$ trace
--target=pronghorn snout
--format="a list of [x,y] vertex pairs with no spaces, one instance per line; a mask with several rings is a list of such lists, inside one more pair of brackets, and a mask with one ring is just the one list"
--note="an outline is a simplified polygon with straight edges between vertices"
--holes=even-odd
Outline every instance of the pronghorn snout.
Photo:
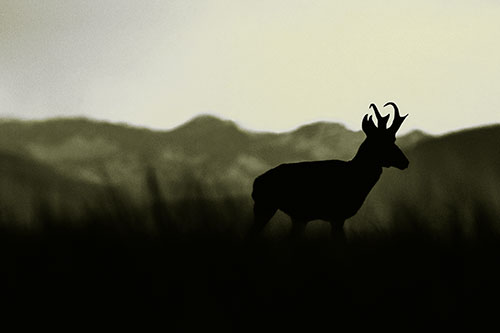
[[408,168],[409,164],[409,160],[403,154],[402,159],[401,159],[394,164],[395,167],[401,170],[404,170]]

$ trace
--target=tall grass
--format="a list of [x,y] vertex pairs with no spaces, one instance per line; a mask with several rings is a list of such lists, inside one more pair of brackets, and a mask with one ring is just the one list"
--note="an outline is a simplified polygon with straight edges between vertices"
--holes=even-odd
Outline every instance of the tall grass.
[[[110,188],[106,195],[87,207],[84,215],[72,216],[71,211],[56,210],[41,199],[36,214],[37,228],[19,228],[9,215],[0,215],[0,276],[1,302],[13,313],[24,316],[39,312],[49,319],[71,318],[73,323],[105,318],[123,324],[139,320],[143,324],[154,322],[174,331],[216,331],[307,330],[323,327],[333,330],[341,328],[393,328],[403,331],[440,326],[445,328],[494,323],[500,294],[500,236],[495,232],[499,217],[490,213],[490,207],[478,202],[468,218],[475,222],[474,238],[459,228],[451,229],[447,237],[436,237],[426,226],[424,217],[414,213],[413,207],[402,206],[390,219],[404,226],[389,233],[370,231],[350,233],[348,243],[340,249],[327,238],[308,238],[300,242],[263,236],[256,242],[244,242],[244,235],[251,222],[251,210],[247,199],[209,200],[199,193],[190,200],[168,201],[163,194],[153,171],[147,174],[148,199],[138,204],[119,191]],[[454,225],[461,215],[459,211],[442,222]]]

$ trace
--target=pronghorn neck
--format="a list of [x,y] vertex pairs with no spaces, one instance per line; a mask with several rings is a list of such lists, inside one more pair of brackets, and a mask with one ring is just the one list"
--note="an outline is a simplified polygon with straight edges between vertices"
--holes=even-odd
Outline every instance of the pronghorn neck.
[[351,161],[352,165],[356,166],[356,167],[365,172],[367,171],[371,171],[380,175],[382,171],[382,168],[377,152],[372,150],[366,139],[360,146],[356,154]]
[[363,200],[379,180],[383,170],[376,156],[370,149],[369,145],[367,145],[365,140],[361,145],[357,153],[351,161],[349,162],[352,168],[353,175],[356,177],[356,188],[360,189],[363,194]]

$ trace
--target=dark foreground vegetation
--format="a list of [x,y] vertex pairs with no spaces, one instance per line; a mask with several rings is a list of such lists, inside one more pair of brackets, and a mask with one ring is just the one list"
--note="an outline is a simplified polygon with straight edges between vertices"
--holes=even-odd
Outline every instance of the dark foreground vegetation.
[[[330,332],[340,328],[390,328],[401,331],[442,328],[477,327],[497,324],[500,295],[500,236],[494,230],[499,218],[487,214],[479,207],[474,213],[475,231],[450,228],[449,234],[437,236],[420,227],[426,223],[413,214],[402,212],[396,217],[403,227],[391,232],[350,233],[348,243],[340,246],[323,237],[292,241],[284,237],[263,237],[257,241],[247,242],[243,237],[251,215],[238,207],[243,204],[230,200],[215,202],[199,199],[169,204],[161,196],[152,180],[150,184],[151,199],[148,204],[139,207],[116,193],[110,193],[107,200],[88,207],[85,217],[74,218],[41,203],[34,225],[21,227],[3,213],[0,236],[0,287],[3,319],[22,318],[19,323],[66,322],[72,327],[104,320],[112,325],[157,325],[175,331],[286,331],[307,331],[324,327]],[[450,216],[446,222],[453,226],[455,217]]]

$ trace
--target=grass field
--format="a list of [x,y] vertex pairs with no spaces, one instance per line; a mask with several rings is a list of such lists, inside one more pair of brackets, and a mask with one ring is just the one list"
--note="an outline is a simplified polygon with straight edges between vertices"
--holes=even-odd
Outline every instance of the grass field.
[[[85,214],[76,218],[40,202],[35,223],[30,227],[20,226],[2,214],[0,238],[0,286],[5,316],[43,314],[44,320],[60,322],[63,318],[77,324],[103,318],[115,324],[137,323],[144,325],[155,323],[177,331],[249,331],[296,329],[302,331],[323,327],[333,330],[340,328],[393,328],[399,330],[477,326],[495,323],[500,293],[500,237],[494,229],[499,219],[481,206],[469,216],[478,225],[473,237],[457,228],[439,236],[422,227],[427,222],[409,210],[401,209],[390,224],[403,226],[387,232],[373,230],[348,232],[348,243],[341,247],[324,237],[308,237],[300,241],[293,241],[278,233],[265,232],[258,241],[245,242],[245,231],[252,221],[248,204],[235,200],[215,201],[201,198],[167,203],[151,177],[149,201],[137,205],[120,193],[111,191],[105,200],[88,207]],[[450,215],[444,224],[456,225]]]

